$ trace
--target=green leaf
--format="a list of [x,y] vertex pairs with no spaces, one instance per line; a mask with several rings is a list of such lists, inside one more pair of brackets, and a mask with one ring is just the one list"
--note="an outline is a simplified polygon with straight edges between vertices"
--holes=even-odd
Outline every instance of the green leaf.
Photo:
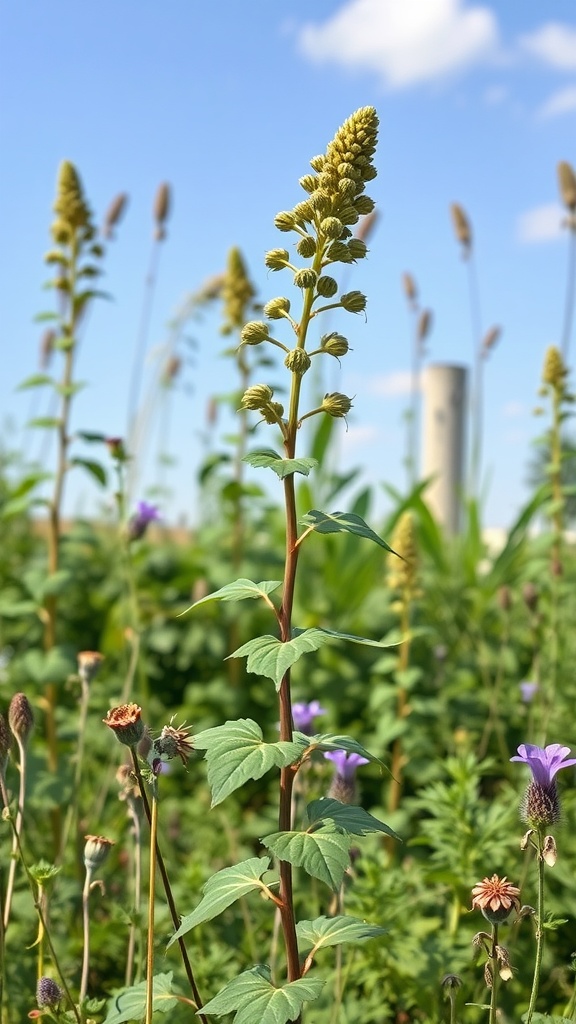
[[[139,1021],[143,1019],[146,1011],[146,981],[137,985],[123,989],[110,1000],[108,1013],[103,1024],[124,1024],[131,1021]],[[173,971],[163,974],[155,975],[153,981],[153,1012],[169,1013],[174,1007],[174,1003],[177,998],[172,992],[172,985]]]
[[294,737],[302,738],[308,741],[307,745],[310,750],[316,749],[322,751],[326,751],[343,750],[347,753],[356,753],[370,761],[385,767],[380,759],[373,755],[361,744],[350,736],[338,734],[320,734],[313,736],[306,737],[304,733],[295,732]]
[[55,389],[57,393],[64,397],[71,397],[83,389],[87,386],[85,382],[78,381],[70,384],[57,384]]
[[382,647],[386,645],[381,642],[338,632],[314,627],[306,630],[293,629],[293,640],[283,642],[269,634],[255,638],[233,652],[229,657],[247,657],[247,671],[266,676],[274,680],[277,689],[279,689],[284,674],[303,654],[308,653],[336,640],[344,640],[369,646]]
[[[532,1014],[532,1024],[573,1024],[573,1019],[562,1016],[543,1014],[536,1012]],[[527,1012],[520,1017],[523,1022],[528,1019],[528,1014]]]
[[37,323],[44,322],[56,321],[60,319],[59,315],[53,312],[46,311],[36,314],[32,320]]
[[40,597],[42,601],[48,596],[56,596],[62,594],[70,584],[73,578],[72,574],[69,570],[63,569],[55,572],[44,578],[41,588]]
[[387,929],[377,925],[367,923],[358,918],[344,915],[333,917],[322,916],[312,921],[300,921],[297,925],[297,934],[300,951],[312,950],[309,956],[313,957],[320,948],[338,945],[344,943],[354,943],[363,941],[386,934]]
[[329,513],[317,510],[312,510],[304,515],[300,521],[304,525],[313,528],[317,533],[325,534],[345,531],[371,540],[391,553],[397,554],[389,545],[372,530],[360,516],[353,513],[345,513],[339,512]]
[[53,378],[49,375],[38,373],[40,374],[35,374],[28,377],[19,384],[17,390],[22,390],[54,383]]
[[105,487],[107,483],[107,475],[105,470],[101,464],[95,461],[77,457],[75,457],[70,460],[70,464],[82,467],[102,486]]
[[273,767],[284,767],[296,763],[306,746],[301,740],[267,743],[263,741],[263,734],[259,725],[251,719],[241,719],[237,721],[228,721],[223,725],[203,731],[194,737],[195,748],[206,749],[207,773],[212,795],[212,806],[215,806],[249,779],[259,779]]
[[104,443],[106,440],[106,435],[99,433],[90,432],[82,431],[77,431],[75,436],[86,442],[91,443]]
[[258,965],[229,982],[215,997],[202,1007],[198,1012],[220,1016],[229,1013],[235,1013],[235,1024],[285,1024],[296,1019],[300,1016],[303,1004],[318,997],[324,984],[321,979],[306,977],[286,984],[281,988],[275,988],[270,981],[270,969],[263,965]]
[[197,601],[183,612],[179,614],[184,614],[194,608],[211,601],[238,601],[246,599],[256,599],[265,597],[281,586],[281,581],[265,581],[257,583],[250,580],[241,578],[227,585]]
[[278,453],[271,449],[263,449],[254,451],[244,456],[242,460],[248,464],[256,468],[271,468],[277,475],[281,479],[296,472],[308,476],[310,472],[317,464],[317,460],[310,458],[285,459]]
[[39,606],[36,602],[29,600],[11,601],[9,597],[2,597],[0,600],[0,617],[11,619],[16,619],[37,613]]
[[375,832],[382,832],[392,838],[401,841],[399,836],[388,826],[372,815],[360,806],[342,803],[330,797],[313,801],[307,806],[306,813],[310,825],[319,824],[321,828],[328,822],[333,822],[336,826],[352,835],[363,836]]
[[180,926],[168,943],[168,947],[196,926],[217,916],[243,896],[257,888],[266,889],[260,878],[270,867],[270,857],[249,859],[237,865],[220,870],[208,880],[203,889],[203,898],[196,909],[182,919]]
[[37,417],[27,422],[27,427],[48,428],[55,428],[60,426],[61,422],[58,418],[52,417]]
[[302,867],[311,875],[318,878],[334,890],[338,891],[349,863],[349,850],[352,844],[351,836],[331,821],[326,826],[312,832],[292,831],[273,833],[263,838],[261,842],[280,859],[287,861],[294,866]]

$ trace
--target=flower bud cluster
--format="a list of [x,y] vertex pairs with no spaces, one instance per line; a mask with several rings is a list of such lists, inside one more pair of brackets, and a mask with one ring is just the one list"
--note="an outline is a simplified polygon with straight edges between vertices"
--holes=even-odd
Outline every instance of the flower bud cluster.
[[267,423],[271,424],[278,423],[282,416],[284,411],[283,407],[280,403],[272,401],[274,393],[273,389],[269,386],[264,384],[259,384],[249,387],[245,392],[241,401],[241,408],[260,412]]
[[233,247],[228,254],[227,266],[222,285],[221,292],[224,310],[224,324],[221,332],[228,335],[234,330],[239,330],[246,321],[247,313],[255,294],[254,288],[249,278],[243,257],[238,247]]

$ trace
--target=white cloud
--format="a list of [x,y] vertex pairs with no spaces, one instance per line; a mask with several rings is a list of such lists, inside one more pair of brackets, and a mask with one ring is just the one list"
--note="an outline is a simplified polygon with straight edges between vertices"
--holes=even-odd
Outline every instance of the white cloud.
[[404,396],[410,394],[411,388],[411,373],[407,370],[398,370],[387,374],[373,377],[366,381],[366,387],[369,393],[384,397],[391,397]]
[[531,34],[521,37],[519,41],[521,48],[555,69],[562,71],[576,70],[576,29],[566,25],[550,22]]
[[517,226],[517,237],[521,243],[537,243],[550,241],[559,238],[562,233],[563,212],[559,205],[553,203],[540,206],[527,211],[519,216]]
[[515,400],[510,400],[503,405],[502,412],[504,417],[508,419],[515,419],[524,416],[526,412],[526,405],[522,402]]
[[319,24],[306,24],[300,30],[299,41],[302,52],[311,59],[320,62],[333,62],[350,69],[376,72],[391,88],[403,88],[420,82],[434,80],[484,61],[495,54],[498,41],[498,27],[494,13],[486,6],[467,6],[460,0],[347,0],[329,20]]
[[576,84],[564,88],[556,92],[538,109],[537,114],[540,118],[550,118],[574,111],[576,111]]

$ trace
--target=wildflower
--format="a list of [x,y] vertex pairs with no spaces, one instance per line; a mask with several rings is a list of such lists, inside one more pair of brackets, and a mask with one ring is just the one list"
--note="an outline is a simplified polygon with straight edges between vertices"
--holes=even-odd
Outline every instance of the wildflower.
[[36,993],[36,999],[39,1007],[53,1007],[57,1005],[63,997],[63,993],[59,985],[52,979],[46,976],[43,976],[38,979]]
[[145,726],[141,719],[141,708],[133,703],[118,706],[109,710],[103,722],[112,729],[120,742],[130,747],[134,746],[141,740],[145,733]]
[[78,668],[78,673],[83,683],[87,685],[91,682],[96,675],[105,657],[100,653],[95,651],[82,651],[77,654]]
[[[194,748],[190,733],[190,729],[183,726],[179,728],[176,728],[171,725],[164,726],[159,737],[152,743],[153,757],[155,753],[157,759],[164,760],[171,760],[178,755],[185,767]],[[156,774],[155,759],[152,764],[153,769]]]
[[532,681],[524,681],[519,684],[521,696],[523,702],[528,704],[532,702],[539,689],[539,684]]
[[292,715],[295,728],[306,735],[312,735],[313,720],[317,717],[326,714],[326,710],[321,705],[317,699],[307,703],[303,702],[295,702],[292,706]]
[[570,748],[557,744],[551,744],[544,748],[529,744],[521,744],[518,748],[518,754],[512,757],[510,761],[519,761],[528,765],[532,773],[532,780],[527,789],[522,808],[522,818],[533,827],[553,824],[558,821],[560,814],[560,807],[555,776],[559,770],[576,764],[576,759],[567,759],[567,755],[571,752]]
[[21,745],[25,745],[34,724],[34,718],[32,708],[28,699],[24,693],[16,693],[12,698],[9,706],[8,715],[8,723],[13,734]]
[[84,863],[86,870],[91,872],[105,860],[111,848],[116,843],[102,836],[85,835],[84,859]]
[[356,753],[347,754],[344,750],[328,751],[324,754],[325,758],[332,761],[335,766],[335,775],[328,794],[342,803],[351,804],[357,800],[356,769],[361,765],[369,763],[367,759]]
[[503,922],[508,916],[512,909],[519,910],[520,906],[520,889],[507,881],[506,875],[502,878],[495,874],[490,878],[486,877],[472,889],[472,909],[480,909],[483,915],[490,923],[495,924]]
[[129,541],[141,539],[144,535],[150,523],[160,519],[160,515],[157,507],[144,501],[140,501],[137,506],[137,510],[130,519],[128,525],[128,537]]

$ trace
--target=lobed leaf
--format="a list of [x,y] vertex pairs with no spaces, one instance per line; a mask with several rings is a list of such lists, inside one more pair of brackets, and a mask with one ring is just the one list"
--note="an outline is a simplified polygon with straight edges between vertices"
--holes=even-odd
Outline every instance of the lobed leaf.
[[25,378],[18,386],[17,390],[22,390],[55,383],[53,378],[49,375],[41,373],[37,373]]
[[297,925],[297,937],[301,951],[311,950],[313,957],[319,948],[348,943],[360,942],[386,934],[387,929],[377,925],[367,923],[358,918],[345,915],[341,915],[334,917],[322,916],[312,921],[300,921]]
[[212,806],[215,806],[248,780],[260,778],[273,767],[286,767],[299,759],[306,745],[300,740],[264,743],[261,727],[251,719],[241,719],[237,721],[228,721],[224,725],[205,730],[194,737],[195,748],[206,749],[207,774],[212,796]]
[[312,832],[290,831],[273,833],[263,838],[261,842],[281,860],[287,861],[294,866],[303,868],[311,875],[321,880],[335,891],[339,889],[349,862],[349,850],[352,843],[350,835],[332,821],[328,821],[325,826]]
[[212,601],[237,601],[248,599],[264,598],[281,586],[281,581],[265,581],[256,583],[248,579],[240,578],[197,601],[180,614],[184,614],[194,608]]
[[323,797],[308,804],[306,811],[307,818],[311,825],[318,823],[323,827],[328,820],[351,835],[364,836],[373,832],[382,832],[394,839],[401,841],[399,836],[388,826],[372,815],[360,806],[342,803],[330,797]]
[[324,984],[320,979],[306,977],[286,984],[280,988],[273,987],[270,980],[271,972],[267,966],[258,965],[229,982],[215,997],[203,1006],[199,1013],[213,1014],[219,1016],[229,1013],[235,1013],[235,1024],[285,1024],[296,1019],[300,1016],[303,1004],[318,997]]
[[313,509],[304,515],[300,520],[301,524],[310,527],[316,532],[322,534],[341,532],[347,532],[371,540],[389,552],[396,554],[388,544],[368,526],[362,517],[354,513],[347,513],[339,512],[329,513]]
[[199,924],[212,919],[230,906],[240,898],[256,888],[265,889],[260,877],[270,868],[270,857],[252,858],[237,865],[220,870],[208,880],[203,888],[203,897],[197,908],[182,919],[180,926],[168,943],[168,948],[178,939]]
[[308,477],[310,472],[317,464],[317,460],[312,458],[285,459],[278,453],[271,449],[264,449],[260,450],[256,450],[244,456],[242,460],[248,464],[256,468],[271,468],[281,480],[287,476],[296,473],[300,473]]
[[[108,1013],[103,1024],[120,1024],[143,1019],[146,1012],[146,980],[137,985],[122,990],[110,1000]],[[153,1012],[169,1013],[174,1007],[174,1003],[177,998],[172,992],[172,985],[173,971],[163,974],[155,975],[153,981]]]

